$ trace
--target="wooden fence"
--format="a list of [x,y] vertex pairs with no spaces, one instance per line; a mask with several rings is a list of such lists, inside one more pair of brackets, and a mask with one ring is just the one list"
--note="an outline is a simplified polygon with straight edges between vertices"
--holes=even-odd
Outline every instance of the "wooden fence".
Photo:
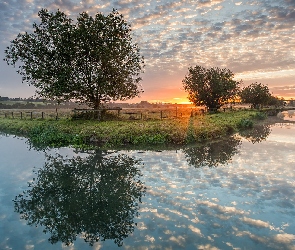
[[[143,120],[156,119],[177,118],[186,117],[204,114],[204,110],[196,108],[175,108],[161,109],[157,108],[151,109],[130,109],[112,108],[107,110],[108,112],[124,120]],[[77,114],[92,112],[97,113],[96,119],[100,119],[102,110],[80,109],[70,110],[72,109],[62,109],[42,110],[38,109],[34,110],[20,110],[16,109],[12,110],[8,109],[0,109],[0,118],[21,119],[54,119],[56,120],[64,118],[71,118],[77,116]]]
[[60,118],[69,118],[71,114],[62,110],[17,110],[1,109],[0,112],[0,116],[1,118],[20,119],[54,119],[56,120]]

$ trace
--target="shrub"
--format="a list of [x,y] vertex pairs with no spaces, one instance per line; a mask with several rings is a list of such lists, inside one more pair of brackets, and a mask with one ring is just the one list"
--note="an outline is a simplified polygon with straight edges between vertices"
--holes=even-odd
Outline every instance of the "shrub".
[[267,114],[263,112],[257,112],[256,114],[255,112],[254,118],[258,120],[263,120],[267,118]]
[[238,122],[237,127],[240,129],[245,129],[252,128],[253,126],[253,121],[252,121],[248,119],[243,119],[245,118],[242,119]]

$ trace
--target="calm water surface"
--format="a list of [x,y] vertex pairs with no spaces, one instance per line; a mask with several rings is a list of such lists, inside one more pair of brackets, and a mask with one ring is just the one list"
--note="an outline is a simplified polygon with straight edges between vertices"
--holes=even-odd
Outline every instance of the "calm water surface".
[[26,140],[9,136],[0,135],[0,203],[0,249],[119,249],[161,249],[295,249],[295,124],[276,124],[269,127],[260,127],[241,136],[230,137],[225,141],[221,141],[201,146],[188,147],[177,150],[157,151],[99,151],[83,152],[65,148],[42,151],[31,149]]

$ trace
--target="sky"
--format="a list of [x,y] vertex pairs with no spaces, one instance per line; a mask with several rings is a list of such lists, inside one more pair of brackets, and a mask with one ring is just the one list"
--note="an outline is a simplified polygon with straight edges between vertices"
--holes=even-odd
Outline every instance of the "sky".
[[4,50],[17,35],[25,31],[32,32],[32,24],[40,21],[37,15],[38,11],[45,8],[54,13],[58,8],[74,19],[80,13],[86,11],[91,15],[101,12],[106,15],[114,9],[118,10],[131,25],[133,41],[137,43],[145,60],[145,67],[141,83],[144,91],[139,98],[133,99],[129,102],[137,102],[141,101],[181,103],[187,102],[187,94],[183,89],[182,81],[188,72],[188,68],[200,65],[206,68],[217,67],[230,69],[235,75],[235,80],[243,80],[244,86],[257,82],[267,85],[273,95],[287,99],[295,98],[295,0],[179,0],[88,0],[84,1],[74,0],[0,0],[0,96],[19,97],[25,98],[34,95],[35,88],[21,82],[21,77],[16,73],[16,69],[8,65],[2,60],[5,56]]

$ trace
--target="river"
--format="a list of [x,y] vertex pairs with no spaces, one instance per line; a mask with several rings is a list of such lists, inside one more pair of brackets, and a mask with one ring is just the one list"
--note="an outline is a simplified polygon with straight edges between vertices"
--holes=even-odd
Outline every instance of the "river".
[[295,123],[277,123],[269,126],[262,125],[251,131],[232,136],[226,139],[202,145],[189,146],[172,150],[157,150],[87,151],[64,148],[45,150],[36,149],[24,139],[12,136],[0,135],[0,203],[0,249],[148,249],[295,249]]

